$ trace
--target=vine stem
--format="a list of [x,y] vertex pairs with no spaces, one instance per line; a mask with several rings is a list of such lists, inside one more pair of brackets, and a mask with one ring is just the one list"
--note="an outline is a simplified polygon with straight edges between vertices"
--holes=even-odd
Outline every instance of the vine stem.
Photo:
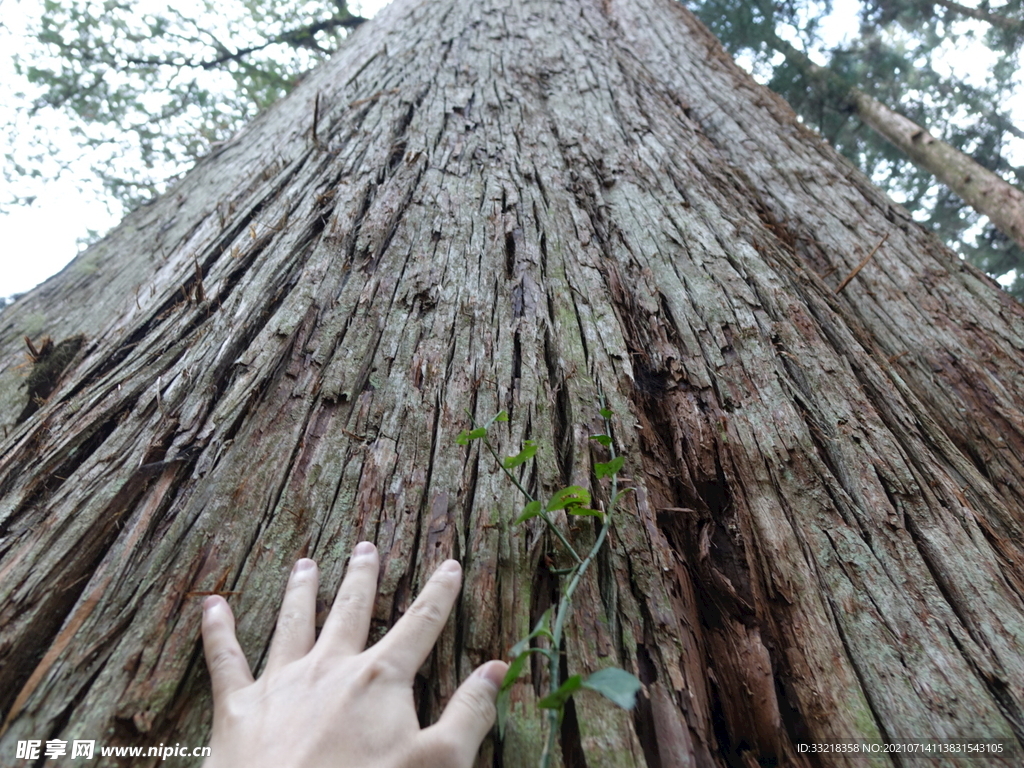
[[[573,556],[577,564],[583,563],[580,556],[549,517],[546,510],[542,508],[539,516],[541,517],[548,527],[556,536],[569,553]],[[527,499],[530,502],[535,501],[534,497],[523,487],[515,476],[506,468],[486,436],[483,441],[499,466],[506,475],[515,485]]]
[[[561,685],[559,671],[560,667],[562,636],[564,625],[572,598],[582,578],[605,541],[614,509],[613,503],[617,495],[617,473],[612,475],[610,504],[607,512],[604,516],[601,529],[597,538],[586,557],[576,567],[569,583],[559,601],[559,607],[553,629],[551,642],[552,648],[549,664],[550,692],[556,692]],[[556,745],[560,721],[564,710],[564,706],[548,710],[548,736],[540,762],[540,768],[550,768],[551,760]],[[609,447],[611,459],[615,460],[614,442]],[[611,433],[609,420],[605,416],[606,434]],[[604,409],[604,399],[602,395],[601,400]]]
[[[559,607],[552,635],[552,652],[550,656],[549,667],[550,687],[552,693],[560,687],[559,672],[563,628],[572,598],[583,576],[605,541],[610,522],[610,508],[597,539],[585,559],[579,564],[559,602]],[[564,707],[548,710],[549,731],[548,738],[540,761],[541,768],[549,768],[557,737],[559,723]]]
[[[505,466],[485,434],[483,438],[483,442],[495,460],[497,464],[529,502],[535,501],[534,497],[527,491],[513,474]],[[578,564],[582,562],[578,554],[562,533],[548,516],[547,510],[542,507],[539,515]],[[485,430],[489,429],[496,417],[492,417],[484,426]],[[476,423],[472,413],[466,410],[474,427]]]

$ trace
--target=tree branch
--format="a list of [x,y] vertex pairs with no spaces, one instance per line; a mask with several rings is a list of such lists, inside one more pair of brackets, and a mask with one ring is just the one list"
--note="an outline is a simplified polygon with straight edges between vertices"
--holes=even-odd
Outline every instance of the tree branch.
[[198,61],[190,59],[183,60],[162,59],[154,57],[137,57],[125,56],[124,61],[129,64],[149,66],[162,66],[193,67],[212,70],[229,61],[240,61],[248,55],[278,44],[287,44],[293,47],[313,47],[322,52],[327,52],[315,43],[315,35],[320,32],[344,28],[353,29],[368,20],[359,16],[350,16],[343,18],[335,17],[293,30],[286,31],[259,44],[242,48],[232,51],[217,40],[215,45],[223,52],[214,58]]
[[806,75],[809,81],[826,97],[830,94],[834,104],[846,109],[902,152],[919,167],[932,174],[976,211],[989,217],[994,226],[1024,249],[1024,193],[956,148],[930,134],[927,130],[841,78],[831,69],[817,65],[805,53],[773,33],[766,42]]
[[985,9],[968,7],[952,0],[931,0],[935,4],[960,15],[983,21],[1012,33],[1021,33],[1024,29],[1024,21],[1010,18]]

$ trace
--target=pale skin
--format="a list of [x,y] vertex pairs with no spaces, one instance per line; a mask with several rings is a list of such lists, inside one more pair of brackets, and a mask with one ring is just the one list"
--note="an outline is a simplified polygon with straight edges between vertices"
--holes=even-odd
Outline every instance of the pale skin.
[[421,730],[415,709],[412,688],[414,676],[431,651],[446,622],[461,586],[461,568],[455,560],[446,561],[436,570],[411,607],[384,638],[369,648],[365,648],[377,586],[379,557],[373,545],[365,541],[357,546],[319,639],[315,631],[315,605],[318,586],[317,566],[311,559],[298,560],[290,576],[264,672],[255,681],[235,635],[233,614],[224,598],[211,595],[204,604],[202,634],[213,689],[214,722],[206,768],[320,768],[470,768],[495,718],[495,697],[508,665],[493,660],[476,669],[455,692],[437,723]]

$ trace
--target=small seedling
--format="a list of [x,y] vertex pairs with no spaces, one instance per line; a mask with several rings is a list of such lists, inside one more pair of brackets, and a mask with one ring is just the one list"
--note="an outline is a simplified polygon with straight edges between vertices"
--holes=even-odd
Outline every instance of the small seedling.
[[[607,510],[592,508],[592,497],[587,489],[575,485],[558,490],[545,501],[533,497],[522,485],[511,470],[535,458],[538,444],[528,439],[519,453],[502,459],[488,440],[489,431],[494,423],[508,422],[508,415],[504,410],[489,419],[484,426],[461,432],[455,442],[465,446],[476,440],[481,440],[499,466],[528,501],[515,521],[517,525],[536,517],[540,517],[574,562],[570,568],[553,571],[559,579],[559,594],[556,604],[542,615],[531,632],[514,645],[510,652],[511,662],[497,699],[499,737],[503,738],[507,721],[511,688],[522,673],[531,654],[539,654],[547,660],[549,691],[537,704],[546,714],[548,732],[540,762],[541,768],[550,768],[567,702],[580,688],[596,691],[624,709],[633,709],[641,683],[635,676],[621,669],[612,667],[602,669],[587,677],[576,674],[561,682],[560,671],[564,629],[574,594],[584,575],[605,542],[615,507],[621,495],[633,489],[618,490],[618,474],[625,462],[625,457],[616,455],[610,420],[613,412],[604,406],[602,397],[601,415],[605,421],[605,433],[590,438],[608,449],[612,458],[608,462],[593,465],[597,481],[610,477],[611,491]],[[551,518],[550,513],[559,510],[575,516],[595,516],[600,521],[601,529],[590,551],[584,557],[577,552]]]

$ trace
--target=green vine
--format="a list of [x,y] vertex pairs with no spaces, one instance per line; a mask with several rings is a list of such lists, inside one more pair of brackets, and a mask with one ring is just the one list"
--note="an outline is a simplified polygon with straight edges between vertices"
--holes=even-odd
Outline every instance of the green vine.
[[[607,510],[591,508],[592,498],[588,489],[575,485],[557,490],[546,502],[535,498],[523,486],[511,470],[535,458],[538,446],[534,440],[526,440],[520,453],[501,459],[489,440],[489,431],[494,423],[509,422],[507,412],[502,410],[480,427],[462,432],[455,442],[465,446],[476,440],[481,440],[501,469],[528,501],[514,523],[518,525],[539,516],[573,561],[571,568],[553,571],[559,579],[559,596],[555,606],[554,623],[551,623],[552,607],[545,611],[531,632],[512,647],[510,666],[500,690],[497,703],[499,736],[503,739],[507,722],[511,688],[522,673],[531,654],[539,654],[548,661],[549,692],[539,700],[538,707],[546,713],[547,734],[540,762],[541,768],[549,768],[558,740],[559,729],[568,701],[580,689],[594,690],[625,710],[633,709],[641,683],[634,675],[615,667],[604,668],[587,677],[576,675],[560,681],[560,667],[564,630],[574,594],[587,570],[606,541],[615,508],[620,496],[633,488],[618,489],[618,475],[626,459],[616,454],[611,432],[611,410],[606,407],[602,396],[600,413],[605,423],[605,433],[589,437],[608,449],[611,457],[608,462],[594,464],[594,473],[599,481],[610,477],[610,500]],[[560,510],[576,516],[598,517],[601,527],[595,542],[585,556],[581,556],[551,519],[550,513]],[[543,640],[547,645],[530,645]]]

